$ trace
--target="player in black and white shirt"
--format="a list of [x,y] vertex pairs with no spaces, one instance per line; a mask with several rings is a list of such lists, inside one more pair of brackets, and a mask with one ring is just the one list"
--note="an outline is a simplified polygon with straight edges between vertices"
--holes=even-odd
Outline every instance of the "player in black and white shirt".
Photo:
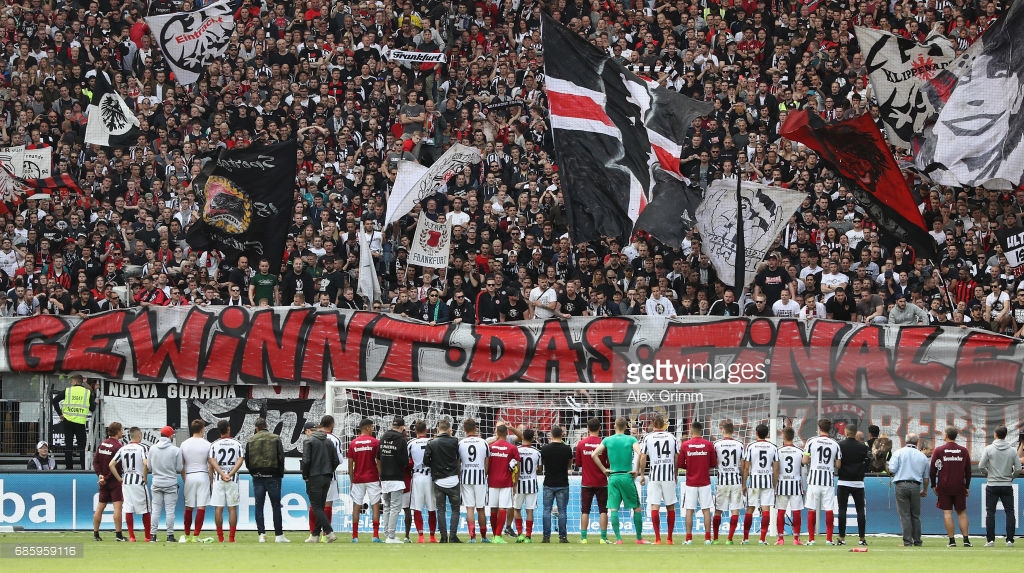
[[412,464],[412,477],[410,505],[413,511],[414,521],[419,533],[418,543],[425,543],[425,538],[423,524],[422,510],[425,506],[428,510],[429,528],[430,532],[429,543],[438,543],[435,534],[437,525],[436,502],[433,489],[430,467],[424,464],[424,455],[428,441],[426,421],[419,420],[414,423],[413,428],[416,437],[408,442],[408,454]]
[[785,514],[788,509],[792,512],[793,545],[801,545],[800,536],[802,511],[804,506],[803,501],[804,485],[802,475],[802,467],[803,451],[794,445],[795,430],[789,426],[782,430],[783,446],[778,450],[779,468],[775,501],[778,539],[775,545],[784,545]]
[[660,413],[652,421],[652,431],[645,436],[641,444],[639,465],[641,469],[646,465],[645,461],[649,463],[649,471],[645,478],[647,483],[647,500],[650,510],[656,545],[661,543],[659,509],[663,503],[667,511],[667,535],[666,544],[673,544],[674,527],[678,501],[677,490],[677,468],[679,452],[679,443],[676,437],[667,431],[667,421]]
[[774,502],[774,484],[777,479],[779,468],[777,447],[767,440],[769,428],[766,424],[759,424],[755,429],[757,440],[747,446],[743,464],[744,482],[746,488],[747,505],[744,526],[744,544],[749,543],[749,534],[752,524],[755,507],[760,505],[761,515],[760,545],[767,545],[766,537],[770,524],[770,509]]
[[[150,532],[149,496],[147,489],[148,459],[148,448],[141,444],[142,432],[139,427],[132,427],[129,431],[130,443],[120,448],[108,464],[114,478],[121,482],[121,486],[123,499],[122,510],[125,516],[128,529],[130,542],[135,542],[134,525],[134,514],[139,513],[143,515],[143,522],[145,529],[145,541],[151,541]],[[118,463],[122,471],[118,472]]]
[[[522,443],[517,447],[520,455],[519,473],[513,500],[515,526],[517,535],[516,543],[532,543],[531,539],[534,520],[534,511],[536,507],[539,486],[538,473],[542,466],[540,451],[532,444],[536,438],[535,429],[524,429],[522,433]],[[523,525],[523,510],[526,510],[526,527],[524,532]]]
[[489,446],[486,440],[479,435],[479,428],[477,422],[471,418],[467,418],[462,425],[466,437],[459,442],[459,454],[461,469],[461,485],[462,503],[466,507],[467,517],[467,525],[470,537],[470,543],[474,543],[476,539],[475,524],[472,519],[475,508],[482,538],[486,540],[487,525],[486,514],[488,482],[487,474],[489,463]]
[[717,487],[715,497],[715,512],[713,520],[713,543],[717,543],[723,511],[729,512],[729,531],[726,544],[732,544],[735,531],[738,525],[739,512],[744,508],[742,469],[742,462],[744,454],[744,447],[741,442],[733,438],[734,424],[729,420],[724,420],[719,426],[722,438],[714,443],[718,462],[717,467]]
[[819,435],[807,441],[804,448],[803,464],[808,466],[808,484],[805,504],[808,510],[808,544],[813,546],[815,532],[817,511],[825,511],[826,525],[826,545],[834,545],[832,540],[834,523],[833,519],[835,502],[835,470],[841,466],[841,451],[836,441],[829,436],[832,426],[831,420],[822,419],[818,421]]
[[215,520],[219,542],[224,542],[223,525],[223,510],[226,505],[229,511],[229,542],[234,543],[238,515],[239,494],[238,473],[244,461],[244,447],[239,441],[232,438],[229,420],[220,420],[217,425],[221,437],[211,445],[209,456],[209,464],[214,473],[214,480],[209,503],[215,507]]

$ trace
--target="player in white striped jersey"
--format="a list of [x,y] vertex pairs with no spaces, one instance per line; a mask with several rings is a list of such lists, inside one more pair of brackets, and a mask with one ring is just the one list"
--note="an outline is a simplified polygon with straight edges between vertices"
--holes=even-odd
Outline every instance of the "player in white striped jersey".
[[[335,448],[339,461],[345,458],[342,448],[341,440],[337,436],[333,434],[335,423],[334,417],[330,415],[324,415],[320,422],[320,429],[326,434],[326,438]],[[329,524],[333,519],[333,502],[340,500],[340,494],[336,472],[328,488],[324,510]],[[309,510],[310,532],[311,536],[315,528],[315,519],[313,511]],[[342,467],[340,463],[338,467]]]
[[748,501],[745,515],[743,544],[747,544],[756,506],[760,506],[761,512],[760,545],[767,545],[766,537],[770,524],[770,509],[774,502],[774,484],[777,480],[779,469],[777,447],[767,440],[769,427],[762,423],[755,428],[757,440],[747,446],[744,459],[743,474],[745,494]]
[[785,515],[787,510],[792,510],[792,529],[794,545],[801,545],[800,536],[804,486],[802,475],[802,466],[803,451],[794,445],[795,430],[791,426],[787,426],[782,430],[783,446],[778,450],[779,462],[779,471],[776,490],[775,504],[777,512],[776,518],[778,538],[775,545],[784,545],[784,537]]
[[437,526],[436,501],[434,494],[430,468],[424,464],[424,452],[429,441],[426,422],[421,419],[414,423],[413,428],[416,438],[408,442],[408,455],[413,465],[412,470],[411,498],[410,502],[418,534],[418,543],[425,543],[422,510],[425,506],[428,510],[429,532],[429,543],[438,543],[435,534]]
[[[142,432],[139,427],[132,427],[129,431],[130,443],[120,448],[109,463],[109,467],[113,476],[121,483],[123,502],[122,508],[126,519],[130,542],[135,542],[134,525],[134,513],[143,514],[143,522],[145,529],[145,538],[147,542],[151,541],[150,532],[149,498],[147,488],[148,461],[148,448],[141,444]],[[121,467],[121,472],[117,468],[119,463]]]
[[829,436],[832,426],[831,420],[821,419],[817,424],[819,432],[817,436],[808,440],[804,447],[803,464],[808,466],[808,484],[805,504],[808,510],[808,545],[813,545],[816,531],[816,511],[825,511],[826,527],[826,545],[832,545],[835,496],[835,470],[841,466],[841,451],[836,441]]
[[234,543],[238,516],[239,493],[238,474],[244,461],[244,448],[242,444],[231,437],[231,430],[229,421],[225,419],[218,422],[217,427],[221,437],[211,445],[209,456],[209,465],[213,470],[215,478],[212,489],[210,502],[215,508],[215,520],[219,542],[224,542],[223,523],[223,509],[227,505],[229,514],[229,542]]
[[661,504],[665,505],[667,512],[667,533],[666,544],[672,545],[678,500],[677,489],[677,471],[679,452],[679,443],[676,437],[667,431],[668,425],[664,416],[658,413],[652,421],[652,431],[645,436],[640,447],[639,467],[643,468],[649,462],[649,471],[645,477],[647,490],[647,500],[650,510],[655,536],[654,545],[661,544],[660,516],[659,511]]
[[470,537],[469,543],[476,543],[476,524],[473,520],[473,515],[475,510],[481,534],[481,539],[485,542],[489,542],[486,535],[487,529],[486,511],[487,501],[488,480],[487,473],[489,465],[489,447],[487,441],[480,436],[477,422],[471,418],[467,418],[463,424],[463,429],[466,436],[459,443],[459,453],[461,469],[461,486],[462,502],[466,508],[467,524]]
[[715,512],[713,520],[713,543],[717,543],[723,512],[729,512],[729,531],[726,545],[732,545],[734,533],[738,525],[739,512],[744,508],[743,492],[742,463],[744,452],[744,445],[733,437],[734,425],[731,420],[723,420],[719,426],[722,438],[714,443],[718,462],[717,467],[717,484],[715,500]]
[[[518,447],[520,457],[519,472],[513,502],[515,525],[517,535],[516,543],[533,543],[531,538],[534,520],[534,516],[539,488],[538,473],[542,467],[540,451],[533,446],[536,435],[535,430],[527,428],[522,431],[522,443]],[[524,532],[522,515],[524,508],[526,512],[526,527]]]

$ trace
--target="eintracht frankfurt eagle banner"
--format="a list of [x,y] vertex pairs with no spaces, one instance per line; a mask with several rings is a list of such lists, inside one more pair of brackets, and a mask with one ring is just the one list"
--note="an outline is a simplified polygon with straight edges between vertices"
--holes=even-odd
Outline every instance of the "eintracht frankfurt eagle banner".
[[944,70],[955,57],[955,51],[951,42],[943,36],[934,33],[927,38],[924,44],[880,30],[856,26],[855,31],[864,56],[875,97],[879,104],[880,117],[885,125],[889,143],[909,150],[914,135],[922,132],[927,122],[933,120],[936,111],[930,101],[921,90],[921,86]]
[[723,283],[741,288],[755,275],[758,266],[779,234],[807,196],[804,192],[746,182],[742,183],[740,194],[742,209],[743,233],[745,240],[744,277],[736,277],[737,235],[737,197],[735,180],[720,180],[713,181],[696,211],[696,227],[703,239],[702,250],[709,258]]
[[391,193],[387,202],[385,226],[394,222],[411,211],[416,204],[433,195],[455,174],[471,163],[479,163],[482,159],[480,151],[474,148],[456,143],[428,168],[412,161],[399,161],[398,166],[398,173]]
[[175,75],[178,82],[188,86],[198,80],[208,65],[224,54],[234,28],[234,12],[240,4],[240,0],[222,0],[197,11],[145,17],[145,21],[150,27],[158,45]]
[[125,147],[136,145],[140,129],[140,123],[134,112],[111,84],[105,72],[97,72],[91,101],[88,107],[88,120],[84,137],[85,143],[104,146]]
[[421,211],[417,225],[416,232],[410,248],[408,260],[409,264],[434,268],[443,268],[448,266],[451,242],[451,221],[440,223],[432,220],[427,217],[425,212]]

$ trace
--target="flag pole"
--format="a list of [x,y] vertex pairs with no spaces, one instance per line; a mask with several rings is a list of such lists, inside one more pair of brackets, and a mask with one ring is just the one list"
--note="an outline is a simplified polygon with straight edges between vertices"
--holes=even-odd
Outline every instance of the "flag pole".
[[736,201],[737,208],[736,213],[736,251],[734,277],[734,288],[737,299],[743,296],[743,290],[746,286],[745,281],[745,271],[746,263],[744,219],[743,212],[742,189],[742,177],[737,172]]

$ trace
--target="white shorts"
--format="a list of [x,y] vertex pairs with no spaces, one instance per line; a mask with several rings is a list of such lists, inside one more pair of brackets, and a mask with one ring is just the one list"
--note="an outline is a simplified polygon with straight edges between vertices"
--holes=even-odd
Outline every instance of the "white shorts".
[[209,505],[211,490],[211,484],[208,472],[195,472],[186,474],[184,485],[184,498],[186,507],[195,508],[204,508]]
[[495,488],[491,488],[488,488],[488,507],[492,508],[507,509],[513,507],[513,487]]
[[712,493],[710,485],[699,487],[694,487],[683,485],[683,499],[684,509],[690,510],[705,509],[709,510],[714,508]]
[[715,495],[715,511],[740,511],[746,506],[744,499],[741,485],[718,485]]
[[126,513],[145,514],[150,512],[150,504],[149,493],[145,484],[122,484],[122,492],[123,500],[122,511]]
[[513,508],[521,510],[534,510],[536,507],[538,494],[536,492],[528,494],[520,493],[513,494]]
[[351,498],[353,503],[359,505],[365,504],[376,505],[381,502],[382,491],[380,482],[367,482],[365,483],[355,483],[351,485]]
[[798,495],[790,495],[786,496],[782,495],[776,495],[775,500],[775,506],[777,510],[784,510],[801,511],[804,507],[803,495],[796,494]]
[[487,506],[487,498],[488,488],[486,484],[471,485],[463,484],[461,487],[461,496],[463,505],[468,508],[483,508]]
[[436,507],[432,481],[429,475],[421,475],[413,475],[411,494],[410,507],[417,511],[422,511],[424,507],[429,511],[435,511]]
[[806,493],[805,506],[808,510],[833,511],[835,507],[835,488],[831,486],[808,485]]
[[748,502],[747,500],[748,507],[769,507],[773,505],[775,496],[773,488],[749,488],[747,496]]
[[340,500],[339,488],[336,476],[335,476],[330,483],[326,498],[326,502],[330,504],[331,503]]
[[677,491],[677,483],[674,481],[648,481],[646,497],[648,506],[657,507],[663,504],[667,507],[677,504],[678,500]]
[[217,507],[231,507],[239,505],[239,484],[235,481],[225,482],[219,479],[214,482],[210,498],[210,505]]

